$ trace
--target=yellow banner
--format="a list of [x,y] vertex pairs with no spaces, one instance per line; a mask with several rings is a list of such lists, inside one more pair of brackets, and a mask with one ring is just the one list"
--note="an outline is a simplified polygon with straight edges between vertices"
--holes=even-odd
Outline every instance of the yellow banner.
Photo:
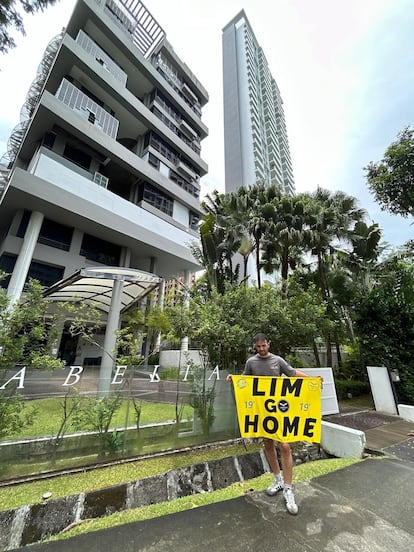
[[262,437],[284,442],[306,441],[320,444],[321,428],[321,379],[312,377],[301,378],[297,377],[282,377],[231,375],[234,388],[240,433],[243,438],[253,438]]

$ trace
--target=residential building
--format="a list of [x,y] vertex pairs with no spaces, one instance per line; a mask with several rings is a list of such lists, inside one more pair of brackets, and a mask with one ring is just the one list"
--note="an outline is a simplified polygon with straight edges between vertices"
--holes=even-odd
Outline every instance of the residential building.
[[[198,237],[200,177],[207,173],[207,165],[200,156],[201,142],[209,133],[202,119],[202,108],[208,101],[207,91],[170,45],[162,28],[140,0],[78,0],[65,29],[49,43],[22,110],[22,120],[12,133],[0,176],[0,268],[12,275],[5,283],[12,301],[19,299],[28,276],[33,276],[46,286],[62,291],[57,283],[92,265],[115,285],[118,280],[135,278],[134,271],[142,271],[144,281],[154,275],[161,280],[190,274],[200,268],[190,252],[189,243]],[[79,348],[76,362],[83,363],[86,357]],[[111,333],[117,325],[117,320],[111,324]],[[104,309],[106,316],[110,309],[107,303]]]
[[248,187],[257,183],[277,184],[285,194],[294,195],[294,179],[288,141],[282,98],[276,82],[271,73],[264,53],[257,40],[243,9],[223,29],[222,39],[223,53],[223,85],[225,164],[225,191],[230,192],[241,186]]

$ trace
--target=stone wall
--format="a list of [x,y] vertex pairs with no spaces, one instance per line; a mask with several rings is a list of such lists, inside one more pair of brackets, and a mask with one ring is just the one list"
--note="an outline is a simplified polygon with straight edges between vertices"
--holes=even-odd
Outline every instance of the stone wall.
[[[50,498],[40,503],[0,512],[0,551],[7,551],[33,543],[59,533],[69,526],[85,519],[103,517],[120,511],[200,493],[225,488],[233,483],[257,477],[269,471],[269,467],[263,451],[237,455],[173,470],[146,478],[88,492],[56,499]],[[302,443],[293,447],[294,464],[297,464],[327,457],[319,445]]]

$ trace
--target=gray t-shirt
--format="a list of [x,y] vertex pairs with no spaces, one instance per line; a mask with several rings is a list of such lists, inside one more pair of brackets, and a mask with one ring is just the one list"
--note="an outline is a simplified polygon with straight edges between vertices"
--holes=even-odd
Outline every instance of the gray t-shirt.
[[261,357],[257,354],[247,359],[243,373],[244,375],[267,376],[280,376],[284,374],[289,377],[296,375],[296,370],[286,362],[283,358],[272,353],[271,353],[266,357]]

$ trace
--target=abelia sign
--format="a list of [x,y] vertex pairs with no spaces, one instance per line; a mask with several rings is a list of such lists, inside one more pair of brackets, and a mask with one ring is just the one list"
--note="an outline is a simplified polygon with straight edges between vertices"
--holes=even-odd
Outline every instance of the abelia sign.
[[[84,366],[70,366],[66,368],[69,370],[64,379],[61,387],[70,387],[79,383],[84,370]],[[26,367],[24,367],[19,370],[2,385],[0,386],[0,390],[4,390],[15,381],[17,384],[17,389],[25,389]],[[115,367],[110,385],[123,385],[128,367],[125,365],[120,365]],[[161,381],[158,371],[160,365],[154,365],[153,371],[148,374],[150,382],[156,383]],[[220,380],[219,369],[217,365],[211,372],[208,379],[212,379],[214,376]],[[181,381],[188,381],[188,376],[190,372],[190,366],[188,365]]]

